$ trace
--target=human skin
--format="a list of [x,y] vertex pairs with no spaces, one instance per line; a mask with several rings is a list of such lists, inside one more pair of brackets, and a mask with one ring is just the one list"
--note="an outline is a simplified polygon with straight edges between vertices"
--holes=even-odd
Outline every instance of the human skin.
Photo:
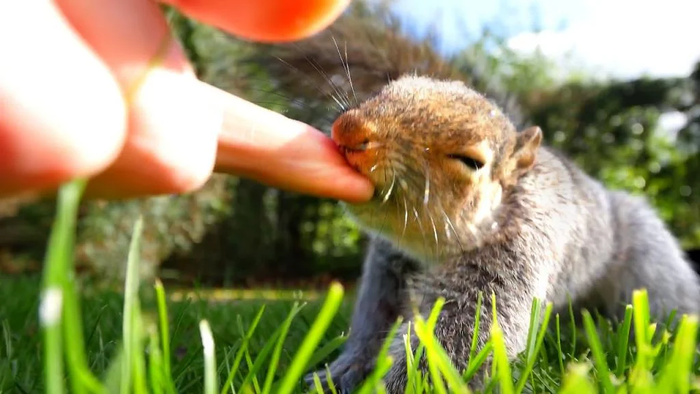
[[[195,191],[204,184],[214,171],[249,177],[269,185],[294,191],[353,202],[368,201],[373,191],[370,182],[350,167],[330,139],[312,127],[263,108],[197,80],[177,40],[173,38],[158,3],[151,0],[57,0],[53,2],[7,2],[0,4],[0,46],[3,50],[0,79],[0,198],[27,192],[47,192],[74,178],[90,178],[86,193],[93,198],[125,198]],[[305,2],[270,0],[251,2],[215,0],[167,0],[187,16],[230,32],[244,39],[270,42],[296,40],[318,32],[332,22],[348,4],[347,0],[320,0]]]

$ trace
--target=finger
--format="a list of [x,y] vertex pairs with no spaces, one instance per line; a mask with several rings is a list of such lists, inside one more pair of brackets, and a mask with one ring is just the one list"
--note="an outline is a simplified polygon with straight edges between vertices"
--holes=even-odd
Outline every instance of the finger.
[[258,41],[273,42],[278,42],[298,40],[312,35],[320,31],[332,23],[343,11],[349,4],[351,0],[260,0],[256,1],[240,0],[163,0],[163,2],[173,5],[186,14],[205,23],[216,26],[242,38]]
[[181,48],[172,36],[158,4],[148,0],[99,1],[91,0],[62,0],[58,2],[80,33],[103,59],[116,76],[129,102],[128,136],[123,150],[113,165],[91,181],[87,194],[108,197],[130,197],[153,194],[188,192],[201,186],[209,177],[213,168],[216,150],[216,137],[221,126],[222,110],[199,94],[198,83]]
[[220,135],[215,171],[239,174],[253,178],[268,185],[307,194],[343,200],[351,202],[363,202],[369,200],[373,193],[373,187],[369,180],[351,168],[340,153],[332,140],[317,130],[301,122],[295,121],[210,86],[202,84],[204,88],[211,91],[220,101],[225,109],[224,124]]
[[52,2],[0,2],[0,45],[3,55],[0,64],[0,169],[0,197],[25,191],[50,189],[72,178],[90,176],[104,169],[117,155],[125,139],[126,123],[125,105],[117,83],[108,69],[73,30]]

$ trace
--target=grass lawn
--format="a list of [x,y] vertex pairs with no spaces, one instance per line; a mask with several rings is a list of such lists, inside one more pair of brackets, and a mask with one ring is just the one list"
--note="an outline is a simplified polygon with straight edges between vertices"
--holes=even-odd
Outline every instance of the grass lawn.
[[[165,290],[159,284],[141,283],[137,276],[140,224],[136,225],[129,256],[126,281],[123,290],[108,290],[77,284],[72,277],[72,246],[76,208],[82,185],[78,182],[65,186],[59,194],[59,208],[42,277],[8,277],[0,279],[0,319],[3,337],[0,343],[0,392],[103,393],[286,393],[309,391],[300,381],[309,368],[337,355],[348,325],[352,297],[336,284],[323,294],[295,292],[241,293],[221,292],[197,295]],[[467,371],[455,371],[431,333],[439,303],[433,314],[417,320],[412,329],[422,340],[419,349],[407,349],[408,354],[425,354],[430,368],[426,375],[419,374],[409,356],[409,386],[417,393],[468,392],[465,383],[488,354],[494,358],[485,392],[586,393],[601,392],[684,393],[700,391],[698,352],[696,346],[698,317],[683,317],[680,324],[666,331],[649,324],[645,292],[639,291],[622,324],[616,326],[585,312],[582,328],[561,325],[547,304],[534,303],[527,350],[516,361],[507,362],[502,334],[497,323],[491,329],[492,339],[481,353],[471,355]],[[381,378],[393,362],[380,351],[376,370],[359,392],[382,392]],[[633,327],[637,335],[629,337]]]
[[[184,295],[181,291],[167,293],[168,322],[172,364],[171,372],[175,389],[179,393],[202,392],[204,375],[203,352],[199,323],[203,319],[207,319],[214,337],[220,384],[225,381],[236,352],[261,307],[266,307],[248,344],[248,350],[253,361],[290,313],[296,301],[306,304],[293,321],[280,354],[275,379],[281,377],[321,308],[324,294],[297,294],[250,291],[221,291],[214,294],[193,290]],[[40,393],[46,391],[44,385],[42,337],[38,314],[41,277],[2,277],[0,282],[0,317],[2,340],[0,344],[0,392]],[[83,328],[88,367],[99,378],[104,380],[111,363],[122,344],[123,292],[116,290],[99,290],[88,287],[81,301]],[[329,341],[347,331],[350,303],[345,301],[324,336]],[[144,296],[142,301],[146,327],[158,319],[155,299],[148,302]],[[238,388],[249,369],[244,360],[234,385]],[[261,388],[270,362],[269,357],[258,374]],[[153,296],[155,292],[144,286],[141,293]]]

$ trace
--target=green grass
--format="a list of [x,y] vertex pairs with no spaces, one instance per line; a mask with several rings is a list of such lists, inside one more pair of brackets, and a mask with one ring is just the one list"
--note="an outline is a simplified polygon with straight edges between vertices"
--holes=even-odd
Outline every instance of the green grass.
[[[95,393],[293,393],[309,391],[301,382],[302,375],[338,355],[348,325],[352,300],[337,283],[320,296],[296,292],[286,297],[270,297],[262,293],[230,300],[205,294],[174,297],[159,281],[143,284],[138,276],[140,221],[136,223],[127,263],[127,273],[123,290],[97,289],[74,277],[72,249],[77,206],[83,186],[79,181],[64,186],[59,193],[57,218],[50,238],[43,277],[0,278],[0,334],[0,392]],[[417,350],[406,340],[409,391],[415,393],[468,392],[466,383],[489,354],[495,359],[485,386],[485,392],[520,393],[595,393],[686,393],[700,390],[696,342],[698,331],[698,317],[682,315],[679,324],[664,331],[649,322],[647,293],[638,290],[622,324],[613,324],[584,310],[582,327],[563,325],[561,317],[552,313],[551,305],[534,302],[526,350],[518,359],[508,363],[500,324],[491,326],[491,340],[481,352],[471,352],[468,366],[463,372],[454,368],[432,333],[443,299],[438,302],[430,315],[418,319],[408,328],[421,339]],[[358,392],[383,392],[382,378],[392,364],[385,345],[379,355],[376,368]],[[416,367],[419,355],[426,355],[429,367],[425,377]]]

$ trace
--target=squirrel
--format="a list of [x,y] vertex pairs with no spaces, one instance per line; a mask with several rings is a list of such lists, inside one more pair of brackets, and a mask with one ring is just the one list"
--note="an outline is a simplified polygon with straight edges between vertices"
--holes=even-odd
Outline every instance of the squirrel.
[[[680,313],[700,313],[700,282],[672,233],[644,198],[607,188],[559,152],[543,144],[543,132],[538,126],[524,126],[516,108],[503,95],[493,94],[474,72],[468,77],[443,63],[429,46],[411,45],[390,26],[381,29],[371,20],[346,17],[328,29],[332,37],[317,36],[299,45],[272,47],[255,61],[262,62],[284,91],[296,86],[314,95],[313,85],[291,80],[288,65],[300,71],[305,64],[329,82],[330,56],[341,55],[346,49],[338,41],[352,45],[337,76],[353,71],[354,86],[335,86],[335,90],[353,91],[357,98],[353,106],[347,99],[341,106],[342,113],[332,122],[331,135],[350,164],[374,183],[376,192],[372,200],[364,204],[344,204],[349,214],[370,237],[359,290],[344,351],[329,365],[332,383],[343,392],[353,391],[373,371],[375,358],[392,324],[401,316],[405,319],[388,349],[394,363],[383,379],[389,393],[404,393],[407,380],[404,338],[415,308],[426,317],[439,297],[445,299],[434,333],[457,369],[464,370],[470,351],[478,294],[484,294],[480,313],[481,327],[477,340],[478,352],[488,340],[491,321],[491,293],[496,295],[498,321],[503,331],[508,356],[512,359],[525,349],[533,297],[553,303],[556,313],[568,307],[570,298],[576,308],[596,309],[611,319],[622,315],[636,288],[648,289],[651,316],[664,319],[673,308]],[[469,383],[472,388],[481,387],[489,359]],[[272,56],[284,59],[284,66],[276,70]],[[419,342],[413,331],[409,340],[413,350]],[[327,389],[324,370],[317,373]],[[313,387],[313,373],[304,378]],[[427,376],[425,361],[417,363]],[[375,51],[367,42],[379,43]]]
[[[359,295],[352,318],[350,335],[344,351],[330,366],[332,380],[344,391],[350,390],[363,381],[373,367],[373,360],[389,328],[399,316],[412,317],[409,299],[417,299],[419,312],[426,317],[439,297],[446,299],[434,333],[458,369],[466,369],[479,292],[496,295],[498,318],[503,330],[509,357],[514,357],[525,349],[533,297],[552,302],[556,312],[566,310],[570,296],[576,308],[596,309],[612,318],[623,315],[634,289],[646,288],[649,294],[651,316],[663,319],[674,309],[681,313],[700,313],[700,282],[672,234],[645,199],[620,191],[608,190],[561,154],[542,144],[542,130],[534,125],[519,132],[497,105],[462,82],[407,75],[389,83],[377,95],[342,114],[333,124],[332,136],[352,166],[373,181],[377,191],[374,198],[366,204],[344,204],[356,222],[373,236],[364,263]],[[404,341],[408,320],[400,329],[389,350],[394,362],[385,380],[389,393],[404,393],[407,378]],[[485,296],[480,313],[483,325],[491,323],[491,299]],[[489,330],[479,330],[478,347],[485,345]],[[413,333],[411,344],[415,350],[419,342]],[[479,375],[470,384],[479,387]]]

